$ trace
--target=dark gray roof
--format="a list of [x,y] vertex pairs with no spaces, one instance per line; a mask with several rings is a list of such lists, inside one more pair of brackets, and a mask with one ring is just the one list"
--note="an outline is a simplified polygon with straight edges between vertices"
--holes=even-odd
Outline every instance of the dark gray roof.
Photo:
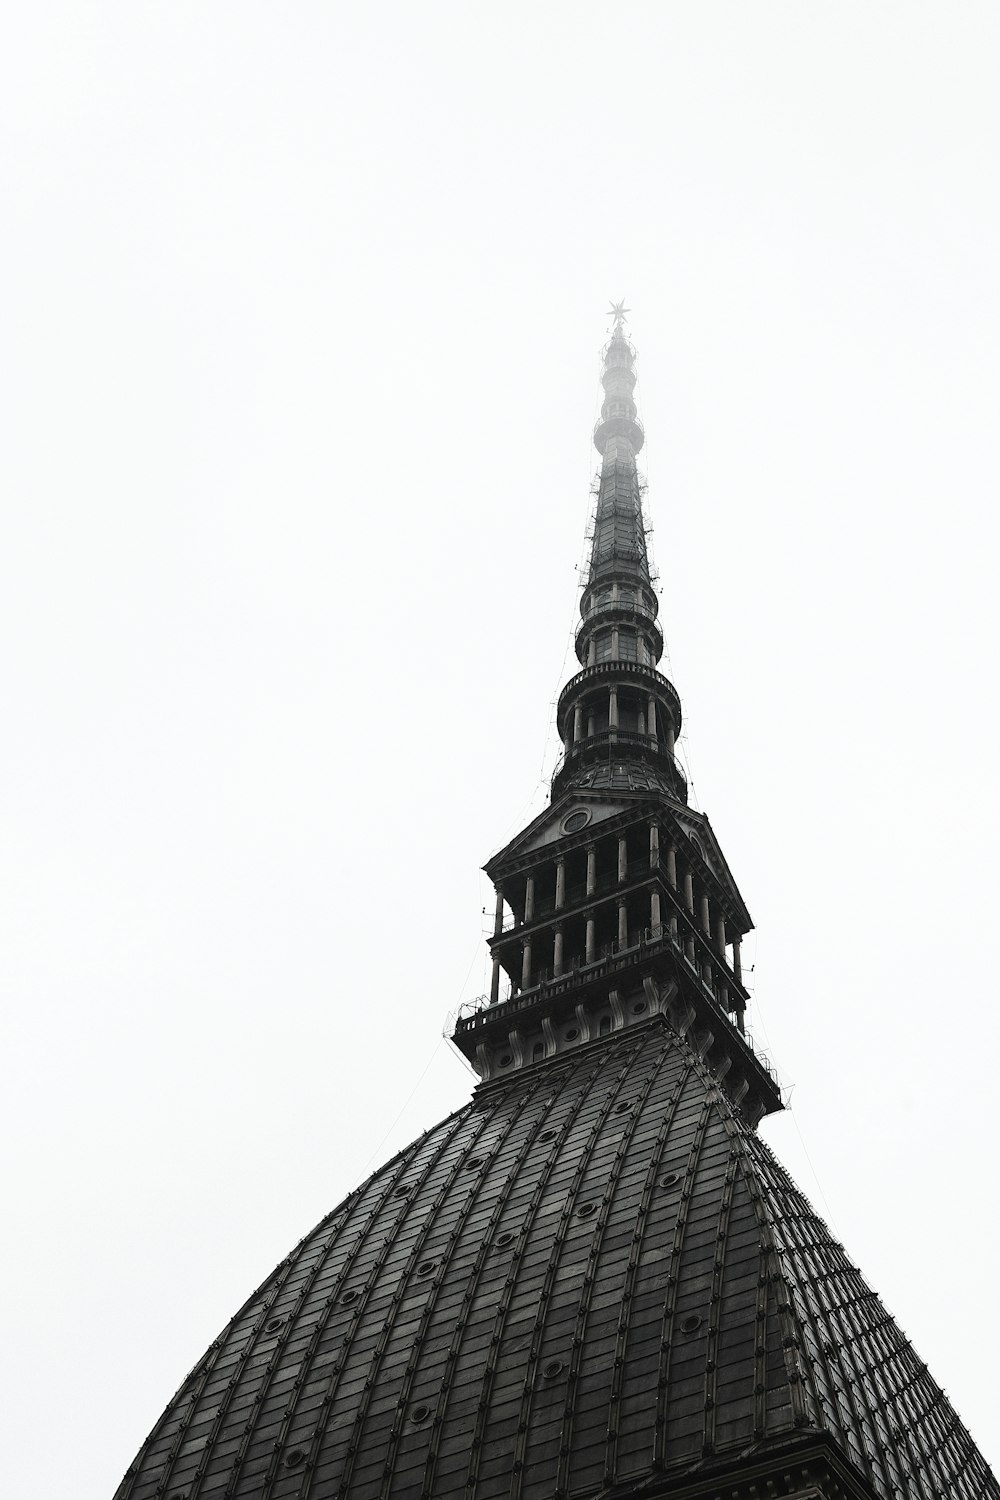
[[997,1500],[1000,1490],[950,1405],[888,1313],[767,1149],[738,1117],[691,1048],[660,1017],[480,1088],[471,1102],[385,1166],[303,1240],[231,1322],[184,1383],[123,1480],[119,1500],[164,1497],[432,1497],[436,1500],[597,1495],[617,1486],[676,1481],[826,1433],[871,1494],[935,1500]]

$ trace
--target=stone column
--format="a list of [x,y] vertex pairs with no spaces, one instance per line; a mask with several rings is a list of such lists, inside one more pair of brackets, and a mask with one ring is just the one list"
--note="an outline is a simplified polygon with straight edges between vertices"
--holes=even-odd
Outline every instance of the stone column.
[[494,931],[494,937],[499,937],[502,933],[503,929],[504,911],[504,898],[501,889],[497,886],[496,893],[495,920]]
[[666,869],[667,879],[670,885],[676,890],[677,886],[676,852],[674,847],[671,843],[667,850],[666,857]]
[[492,962],[492,969],[490,999],[490,1005],[496,1005],[499,1000],[500,973],[501,969],[500,960],[498,956],[494,955]]
[[694,904],[693,881],[690,870],[686,870],[683,879],[683,895],[685,907],[689,913],[694,913]]
[[657,727],[656,704],[654,696],[649,696],[647,707],[647,727],[649,736],[655,740],[657,737]]
[[596,847],[593,843],[587,846],[586,891],[587,896],[593,895],[596,891]]
[[530,938],[522,943],[522,962],[521,985],[522,990],[530,988],[532,980],[532,951]]
[[555,909],[559,910],[563,908],[565,904],[565,858],[558,858],[556,866]]
[[625,837],[619,837],[618,844],[618,880],[620,884],[627,879],[628,872],[627,849],[627,842]]
[[596,638],[592,637],[588,645],[587,666],[590,667],[596,665]]
[[534,877],[530,874],[526,879],[524,919],[526,923],[531,922],[534,918],[534,899],[535,895],[534,884]]
[[609,694],[609,728],[614,729],[618,728],[618,708],[617,687],[611,686]]
[[700,893],[700,910],[701,926],[702,930],[707,937],[711,938],[711,922],[709,900],[707,893]]
[[742,985],[741,950],[741,936],[735,933],[732,940],[732,967],[735,978],[738,984]]
[[563,968],[563,930],[561,925],[557,925],[554,930],[554,945],[553,968],[554,975],[561,975]]
[[592,708],[588,710],[587,723],[587,734],[588,738],[593,737],[595,732],[595,716]]
[[724,917],[720,913],[716,918],[716,942],[717,950],[724,961],[726,957],[726,930]]
[[586,940],[585,959],[588,964],[594,962],[596,954],[596,926],[594,917],[588,917],[586,925]]
[[650,868],[658,868],[659,864],[659,828],[657,822],[651,822],[649,828],[649,858]]
[[574,710],[573,733],[573,740],[575,744],[583,739],[583,709],[582,704],[577,703]]
[[646,726],[645,713],[642,707],[638,707],[638,717],[637,732],[641,735],[645,735],[646,731]]
[[655,940],[660,937],[662,932],[660,898],[659,892],[654,890],[651,894],[650,901],[650,911],[652,936]]
[[619,660],[620,646],[620,634],[618,626],[614,626],[612,630],[612,650],[611,659],[616,661]]
[[672,719],[668,716],[664,731],[664,739],[666,747],[672,757],[675,752],[675,732]]
[[618,941],[621,948],[626,947],[628,942],[628,928],[627,905],[626,901],[620,900],[618,906]]

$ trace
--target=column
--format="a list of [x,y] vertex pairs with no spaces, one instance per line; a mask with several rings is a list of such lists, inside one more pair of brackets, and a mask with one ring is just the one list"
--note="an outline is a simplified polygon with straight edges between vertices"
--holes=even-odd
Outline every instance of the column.
[[627,842],[625,837],[619,837],[618,844],[618,879],[619,883],[623,883],[627,878],[628,872],[627,849]]
[[590,667],[596,665],[596,638],[592,637],[588,645],[587,666]]
[[554,946],[553,969],[554,975],[561,975],[563,968],[563,930],[561,925],[557,925],[554,930]]
[[532,955],[531,942],[530,939],[523,942],[522,947],[522,961],[521,984],[522,990],[530,988],[531,984],[532,962]]
[[702,930],[707,937],[711,938],[711,922],[709,900],[707,893],[701,893],[700,898],[700,910],[701,926]]
[[494,931],[494,937],[499,937],[502,933],[503,929],[504,911],[504,897],[501,889],[497,886],[496,893],[495,920]]
[[742,985],[741,952],[741,938],[739,934],[734,934],[732,940],[732,967],[735,978],[738,984]]
[[668,715],[664,731],[664,742],[669,753],[672,757],[675,752],[675,732],[672,718]]
[[618,905],[618,939],[619,947],[623,948],[627,947],[628,941],[628,931],[627,904],[625,900],[621,900]]
[[620,634],[619,629],[616,625],[612,631],[612,648],[611,659],[616,661],[619,660],[620,644]]
[[672,843],[668,848],[666,854],[666,873],[669,884],[676,890],[677,886],[676,852]]
[[586,889],[587,896],[595,895],[597,882],[596,873],[596,847],[593,843],[587,846]]
[[617,688],[613,686],[610,690],[609,695],[609,727],[613,729],[618,728],[618,707]]
[[595,731],[595,716],[592,708],[588,710],[587,723],[587,734],[588,738],[593,738]]
[[555,909],[559,910],[563,908],[565,904],[565,858],[558,858],[556,868]]
[[647,707],[647,727],[649,736],[655,740],[657,737],[657,727],[656,704],[654,697],[649,696]]
[[594,917],[588,917],[586,925],[586,940],[585,959],[588,964],[594,962],[596,954],[596,926]]
[[[683,879],[683,894],[685,907],[688,912],[693,915],[694,909],[693,880],[690,871],[685,871]],[[693,934],[688,927],[685,936],[684,950],[687,958],[693,965],[695,958],[695,942]]]
[[719,954],[725,961],[726,955],[726,931],[724,917],[717,914],[715,927],[716,933],[716,946]]
[[501,970],[500,960],[498,956],[494,955],[492,962],[492,970],[490,1000],[490,1005],[496,1005],[499,1000],[500,970]]
[[652,891],[650,899],[650,912],[652,936],[655,939],[659,938],[662,933],[660,897],[659,891]]
[[575,744],[583,739],[583,709],[582,704],[577,703],[574,710],[573,733],[573,740]]
[[651,821],[649,829],[649,858],[650,868],[658,868],[659,864],[659,828],[657,823]]
[[638,709],[638,715],[637,732],[641,735],[645,735],[646,731],[645,724],[645,713],[641,705]]
[[524,920],[526,923],[531,922],[534,918],[534,876],[529,875],[526,880],[525,897]]

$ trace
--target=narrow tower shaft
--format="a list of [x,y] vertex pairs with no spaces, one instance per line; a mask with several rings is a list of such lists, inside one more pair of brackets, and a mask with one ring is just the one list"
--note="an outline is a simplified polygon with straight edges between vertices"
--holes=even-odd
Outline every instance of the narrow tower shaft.
[[635,459],[645,440],[634,400],[635,351],[623,332],[623,309],[617,306],[612,336],[603,352],[604,401],[593,437],[601,459],[589,568],[582,594],[576,648],[580,669],[562,689],[556,715],[564,752],[552,781],[550,808],[484,867],[498,889],[489,1006],[459,1019],[454,1039],[486,1081],[534,1065],[601,1035],[646,1022],[657,1008],[682,1031],[698,1027],[707,1060],[750,1123],[782,1105],[776,1082],[745,1040],[743,1018],[747,997],[740,966],[740,943],[753,924],[706,817],[687,807],[687,783],[674,755],[682,711],[676,688],[658,669],[664,646],[648,559],[641,487]]

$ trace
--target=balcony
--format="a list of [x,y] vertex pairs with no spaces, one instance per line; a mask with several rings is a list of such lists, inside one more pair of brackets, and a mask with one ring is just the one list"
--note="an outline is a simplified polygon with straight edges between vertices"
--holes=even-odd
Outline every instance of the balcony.
[[674,685],[653,667],[638,662],[622,660],[610,660],[585,667],[568,681],[560,693],[557,705],[557,723],[562,735],[565,727],[564,718],[570,705],[570,700],[575,699],[583,688],[605,682],[609,688],[613,685],[638,688],[668,706],[674,722],[675,734],[679,735],[682,722],[681,703]]
[[[542,970],[531,987],[494,1006],[483,996],[461,1007],[455,1025],[455,1041],[498,1024],[506,1029],[513,1017],[557,1000],[563,995],[606,981],[617,973],[662,955],[672,955],[695,988],[699,1006],[706,1020],[713,1014],[726,1020],[728,1036],[769,1079],[780,1101],[780,1085],[768,1058],[755,1049],[752,1038],[735,1027],[721,1005],[714,990],[701,976],[699,954],[692,963],[684,951],[685,934],[672,934],[665,922],[655,929],[648,928],[631,932],[625,944],[611,942],[591,964],[575,961],[558,977]],[[737,994],[746,994],[726,970],[729,985]]]

